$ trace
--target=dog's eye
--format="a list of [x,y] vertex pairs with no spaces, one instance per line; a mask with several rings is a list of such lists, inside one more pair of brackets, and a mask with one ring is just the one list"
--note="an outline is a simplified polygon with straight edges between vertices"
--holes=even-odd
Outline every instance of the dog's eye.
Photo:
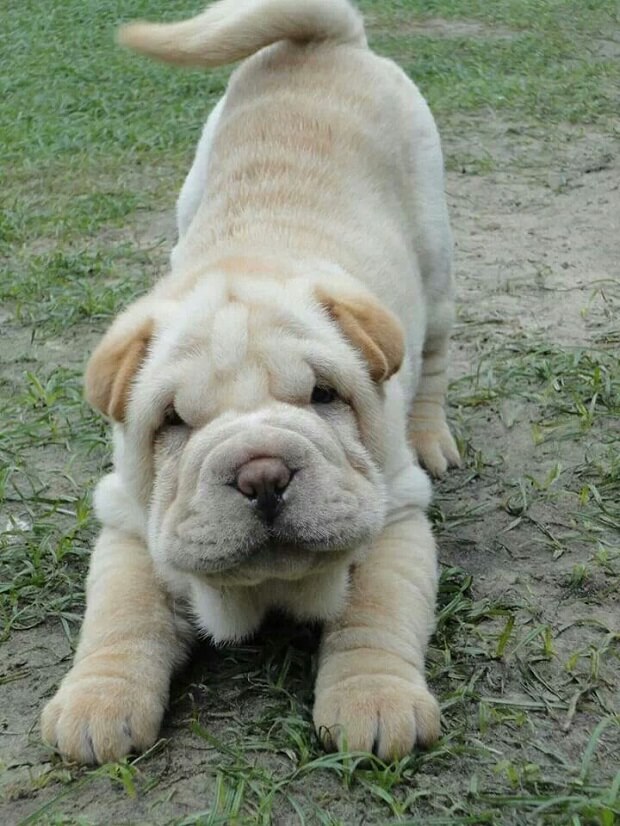
[[331,404],[339,398],[338,393],[332,388],[328,386],[316,385],[312,391],[311,402],[313,404]]
[[162,427],[176,427],[185,426],[186,424],[175,409],[174,405],[170,405],[166,410],[163,418]]

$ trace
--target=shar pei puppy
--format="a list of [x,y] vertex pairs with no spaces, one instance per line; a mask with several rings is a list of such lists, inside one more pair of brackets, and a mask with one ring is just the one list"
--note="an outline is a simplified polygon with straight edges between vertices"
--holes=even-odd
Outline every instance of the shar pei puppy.
[[439,709],[425,679],[425,649],[434,625],[437,567],[435,544],[426,514],[431,490],[424,468],[438,476],[460,459],[444,415],[448,342],[453,317],[452,244],[445,200],[442,153],[434,120],[419,90],[395,64],[368,49],[362,17],[347,0],[222,0],[192,19],[172,24],[134,23],[120,30],[121,44],[172,64],[212,67],[244,59],[208,119],[177,205],[179,236],[167,275],[116,319],[93,354],[86,372],[86,398],[114,423],[114,469],[97,487],[94,507],[103,528],[93,552],[87,584],[87,609],[73,666],[42,714],[42,737],[68,758],[89,763],[117,759],[155,743],[167,703],[171,676],[186,655],[193,634],[207,635],[217,642],[241,640],[256,631],[270,608],[324,624],[315,693],[314,722],[325,747],[372,751],[389,760],[439,736]]

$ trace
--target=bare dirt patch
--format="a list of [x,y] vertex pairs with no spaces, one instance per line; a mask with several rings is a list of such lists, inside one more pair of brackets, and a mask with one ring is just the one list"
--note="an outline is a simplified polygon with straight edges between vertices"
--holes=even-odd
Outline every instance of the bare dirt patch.
[[619,297],[618,272],[620,253],[620,157],[615,144],[598,133],[566,131],[563,143],[535,148],[535,138],[503,133],[492,123],[492,131],[483,139],[494,170],[484,175],[471,173],[466,161],[448,180],[452,219],[456,237],[458,277],[463,334],[471,333],[475,325],[498,322],[494,335],[513,335],[519,331],[541,336],[559,344],[593,344],[608,335],[616,323]]

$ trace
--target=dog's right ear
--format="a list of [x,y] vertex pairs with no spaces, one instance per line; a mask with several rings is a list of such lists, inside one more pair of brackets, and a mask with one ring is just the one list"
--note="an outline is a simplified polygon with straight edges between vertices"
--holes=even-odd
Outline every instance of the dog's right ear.
[[118,422],[124,421],[132,383],[146,355],[153,332],[153,321],[148,319],[127,330],[121,330],[115,325],[106,333],[88,363],[85,376],[85,394],[88,402],[105,415]]

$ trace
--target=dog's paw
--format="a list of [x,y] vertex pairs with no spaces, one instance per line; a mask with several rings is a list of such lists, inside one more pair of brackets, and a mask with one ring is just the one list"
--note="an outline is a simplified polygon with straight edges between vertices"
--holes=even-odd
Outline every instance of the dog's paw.
[[41,732],[44,741],[56,749],[66,759],[86,764],[103,763],[118,760],[131,753],[144,751],[156,741],[164,712],[164,706],[161,698],[151,691],[137,679],[133,681],[120,677],[75,674],[69,673],[56,694],[43,710],[41,721]]
[[458,467],[461,463],[459,452],[454,439],[446,422],[440,422],[432,429],[427,429],[413,420],[409,432],[410,442],[416,453],[421,464],[435,477],[440,477],[444,475],[448,467],[454,466]]
[[415,684],[398,677],[377,675],[356,675],[343,680],[316,695],[313,717],[318,734],[327,750],[369,751],[386,761],[398,759],[408,754],[417,745],[424,747],[433,743],[440,735],[440,713],[438,703],[423,683]]

